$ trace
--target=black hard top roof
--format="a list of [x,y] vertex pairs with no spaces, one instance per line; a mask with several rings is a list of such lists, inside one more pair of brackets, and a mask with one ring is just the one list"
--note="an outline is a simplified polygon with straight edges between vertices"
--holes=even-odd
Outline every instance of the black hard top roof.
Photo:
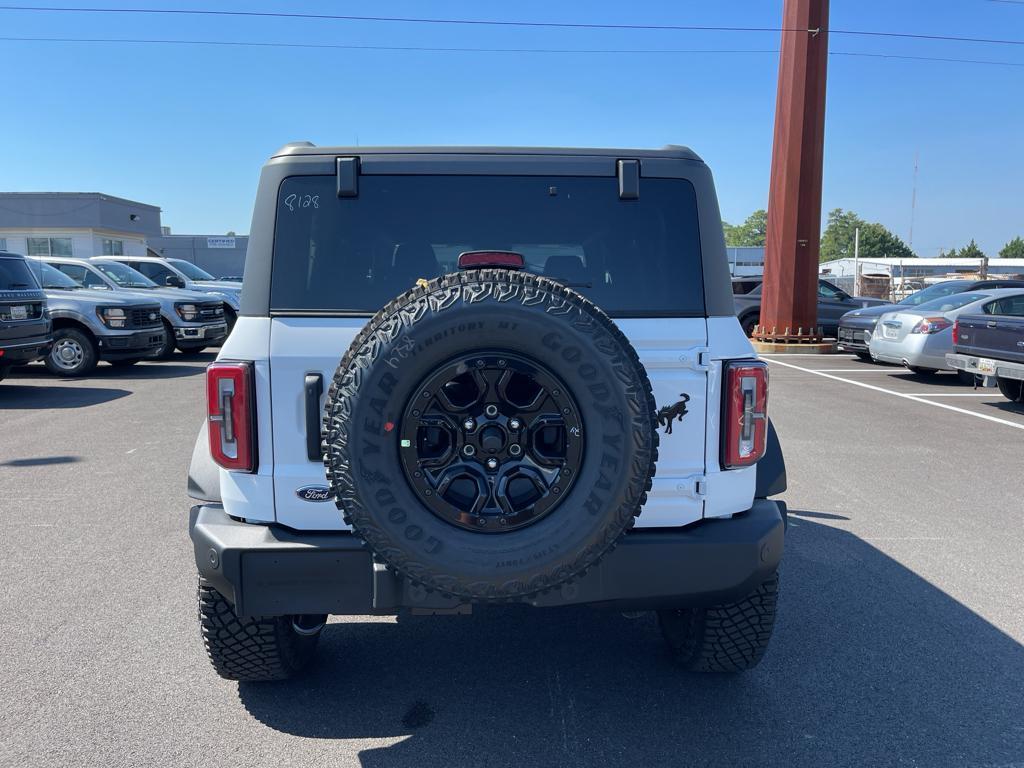
[[701,158],[689,148],[670,144],[661,149],[527,147],[465,146],[362,147],[342,146],[317,146],[309,142],[291,142],[273,153],[272,157],[325,155],[332,156],[354,156],[376,154],[408,154],[511,155],[592,156],[622,158],[642,158],[646,157],[687,160],[702,162]]

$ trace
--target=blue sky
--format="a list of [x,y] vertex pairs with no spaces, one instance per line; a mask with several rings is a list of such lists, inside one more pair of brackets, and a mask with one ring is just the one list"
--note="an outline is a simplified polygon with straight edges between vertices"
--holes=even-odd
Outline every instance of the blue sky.
[[[164,223],[179,233],[248,232],[259,166],[274,149],[289,140],[307,139],[319,144],[481,144],[631,146],[690,145],[707,160],[715,174],[724,218],[735,223],[767,202],[778,54],[779,33],[534,29],[277,19],[59,14],[0,11],[0,36],[204,39],[398,46],[741,50],[745,53],[593,54],[451,53],[0,41],[0,191],[100,191],[162,206]],[[823,208],[849,208],[909,239],[914,152],[921,157],[912,244],[921,256],[974,239],[992,256],[1012,236],[1024,234],[1024,68],[835,56],[830,57]],[[782,0],[592,2],[400,2],[223,0],[218,4],[96,0],[81,5],[191,8],[547,21],[755,26],[779,27]],[[833,3],[831,28],[897,31],[1024,40],[1024,3],[986,0],[849,0]],[[830,50],[1024,62],[1024,47],[832,35]]]

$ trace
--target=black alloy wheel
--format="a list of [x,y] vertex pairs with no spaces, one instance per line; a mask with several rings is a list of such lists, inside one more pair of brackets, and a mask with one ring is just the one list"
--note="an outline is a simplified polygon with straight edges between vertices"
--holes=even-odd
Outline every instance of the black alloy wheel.
[[497,351],[477,351],[443,365],[420,385],[405,407],[400,427],[399,454],[406,478],[425,507],[441,519],[462,528],[478,532],[501,533],[528,526],[554,511],[576,480],[583,460],[582,422],[578,406],[563,382],[539,363],[524,356]]

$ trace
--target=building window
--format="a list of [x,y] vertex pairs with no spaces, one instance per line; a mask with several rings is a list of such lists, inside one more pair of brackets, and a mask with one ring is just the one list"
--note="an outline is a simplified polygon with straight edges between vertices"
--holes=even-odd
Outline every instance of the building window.
[[123,240],[103,239],[102,246],[102,255],[109,256],[124,256],[124,244]]
[[0,238],[0,251],[6,251],[7,249],[7,245],[6,238]]
[[67,256],[69,257],[73,255],[72,242],[72,238],[59,238],[31,237],[27,239],[27,251],[29,256]]

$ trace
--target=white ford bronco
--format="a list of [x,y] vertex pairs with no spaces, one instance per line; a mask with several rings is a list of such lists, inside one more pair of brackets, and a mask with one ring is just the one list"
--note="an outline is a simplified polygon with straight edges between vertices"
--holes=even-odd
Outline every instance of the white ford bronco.
[[735,317],[717,198],[709,168],[688,149],[634,150],[475,148],[322,148],[302,143],[285,145],[263,168],[254,212],[237,325],[207,373],[208,415],[197,441],[189,474],[190,528],[199,575],[199,620],[208,655],[220,676],[236,680],[281,679],[308,665],[329,614],[467,613],[474,604],[524,603],[538,608],[582,604],[628,612],[656,610],[672,655],[688,670],[739,671],[756,665],[766,650],[774,623],[786,516],[785,504],[768,498],[786,489],[782,452],[766,414],[768,378]]

